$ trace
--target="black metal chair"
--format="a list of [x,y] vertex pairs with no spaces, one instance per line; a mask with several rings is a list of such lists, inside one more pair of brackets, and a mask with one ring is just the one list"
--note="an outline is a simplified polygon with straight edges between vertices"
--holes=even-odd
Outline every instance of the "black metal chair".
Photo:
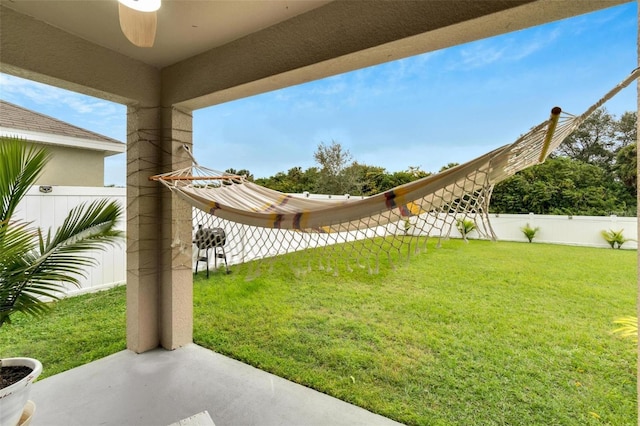
[[[217,270],[217,259],[219,258],[224,260],[227,275],[230,271],[227,262],[226,253],[224,247],[226,243],[226,232],[221,228],[203,228],[202,225],[198,225],[198,230],[197,230],[193,241],[198,248],[198,254],[196,264],[195,272],[197,275],[198,269],[198,264],[205,261],[207,270],[207,278],[209,278],[209,259],[210,251],[213,250],[214,260],[214,266]],[[204,256],[200,253],[203,249],[205,252]],[[217,250],[220,249],[220,254]]]

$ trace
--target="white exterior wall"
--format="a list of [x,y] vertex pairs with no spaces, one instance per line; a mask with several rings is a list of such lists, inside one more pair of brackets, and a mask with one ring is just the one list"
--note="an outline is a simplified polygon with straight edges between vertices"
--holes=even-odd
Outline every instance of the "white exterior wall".
[[[71,209],[84,202],[90,202],[103,198],[118,201],[124,210],[126,193],[125,188],[84,187],[73,187],[51,186],[51,192],[45,194],[41,193],[38,186],[34,186],[29,191],[14,214],[14,218],[32,222],[32,226],[42,228],[45,234],[49,228],[53,232],[61,225]],[[100,290],[124,283],[126,278],[126,252],[124,240],[120,245],[109,246],[103,251],[96,250],[91,253],[98,261],[98,266],[86,269],[86,277],[80,279],[82,287],[68,286],[67,291],[68,295]],[[118,225],[118,229],[125,230],[126,218],[123,217],[123,221]]]

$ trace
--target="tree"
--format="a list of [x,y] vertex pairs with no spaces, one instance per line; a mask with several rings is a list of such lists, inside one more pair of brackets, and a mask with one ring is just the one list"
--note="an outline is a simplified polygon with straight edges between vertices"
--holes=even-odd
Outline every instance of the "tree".
[[635,205],[630,205],[620,199],[622,184],[615,181],[600,167],[564,157],[548,159],[545,163],[524,170],[495,186],[489,210],[496,213],[510,213],[523,214],[531,212],[538,214],[607,215],[616,212],[635,213]]
[[357,187],[354,191],[349,193],[353,195],[373,195],[384,191],[386,177],[389,175],[383,167],[372,166],[361,164],[357,162],[353,162],[348,168],[348,174],[354,177],[357,183]]
[[635,195],[637,191],[637,144],[635,143],[622,147],[616,155],[615,173],[620,180],[630,191],[631,195]]
[[619,150],[637,142],[637,112],[625,112],[618,121],[614,124],[615,137],[617,144],[617,150]]
[[232,174],[230,175],[244,176],[249,181],[254,181],[254,177],[252,173],[248,170],[247,169],[243,169],[237,170],[233,168],[225,169],[225,173]]
[[314,158],[320,166],[319,179],[316,190],[321,193],[330,194],[354,194],[359,192],[359,184],[357,180],[357,176],[353,168],[348,167],[352,163],[352,157],[349,151],[344,149],[339,143],[334,141],[328,146],[321,142],[314,154]]
[[389,185],[382,190],[385,191],[393,188],[397,186],[417,180],[430,175],[430,173],[423,171],[418,168],[410,168],[407,170],[391,173],[393,174],[388,175],[387,181]]
[[328,146],[321,142],[318,146],[314,154],[314,158],[321,167],[321,172],[325,172],[331,175],[337,176],[343,171],[352,160],[352,157],[349,151],[342,148],[341,144],[334,141]]
[[43,302],[42,297],[57,299],[59,293],[65,289],[64,283],[79,285],[78,276],[84,275],[84,267],[92,265],[96,262],[92,257],[84,254],[87,250],[100,249],[121,239],[124,234],[114,228],[122,215],[122,208],[115,202],[99,200],[87,205],[81,205],[71,210],[60,228],[52,235],[23,221],[13,219],[14,212],[28,190],[41,173],[50,157],[45,148],[28,148],[22,140],[13,138],[1,138],[0,143],[0,227],[0,326],[9,322],[13,313],[20,312],[29,315],[42,315],[50,309],[50,304]]
[[409,166],[406,172],[412,176],[415,180],[430,176],[432,173],[425,171],[419,166]]
[[610,171],[614,160],[616,143],[616,123],[614,117],[609,114],[605,108],[600,108],[585,120],[581,126],[562,142],[556,152],[562,156],[564,156],[601,167],[605,170]]
[[440,172],[442,172],[448,169],[458,166],[460,163],[455,162],[451,162],[446,165],[441,167],[439,171]]
[[391,173],[387,172],[385,168],[381,167],[365,165],[354,161],[346,170],[346,174],[353,177],[356,183],[356,187],[349,193],[353,195],[364,195],[368,196],[377,194],[391,189],[403,184],[417,180],[430,175],[430,173],[423,171],[420,167],[410,166],[407,170]]
[[255,181],[258,184],[277,191],[288,193],[301,193],[305,191],[315,192],[319,173],[317,168],[312,167],[303,172],[302,167],[292,167],[287,173],[279,172],[275,175],[268,178],[260,178]]
[[615,124],[617,148],[613,170],[615,178],[621,182],[624,186],[625,191],[621,191],[620,198],[630,205],[637,205],[637,199],[637,112],[625,112],[620,119]]

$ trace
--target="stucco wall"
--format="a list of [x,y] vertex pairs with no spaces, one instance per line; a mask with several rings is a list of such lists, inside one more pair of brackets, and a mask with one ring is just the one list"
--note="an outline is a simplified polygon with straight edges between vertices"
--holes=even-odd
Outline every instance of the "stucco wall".
[[62,186],[85,186],[100,187],[104,186],[104,153],[100,151],[92,151],[75,148],[46,145],[46,147],[52,156],[39,179],[35,183],[39,185]]

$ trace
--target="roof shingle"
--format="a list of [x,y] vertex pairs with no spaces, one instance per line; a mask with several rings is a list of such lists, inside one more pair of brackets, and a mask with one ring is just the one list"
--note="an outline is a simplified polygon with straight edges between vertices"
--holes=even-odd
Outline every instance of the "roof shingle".
[[29,131],[52,134],[69,137],[111,143],[124,144],[117,140],[70,124],[59,120],[21,107],[0,99],[0,127]]

